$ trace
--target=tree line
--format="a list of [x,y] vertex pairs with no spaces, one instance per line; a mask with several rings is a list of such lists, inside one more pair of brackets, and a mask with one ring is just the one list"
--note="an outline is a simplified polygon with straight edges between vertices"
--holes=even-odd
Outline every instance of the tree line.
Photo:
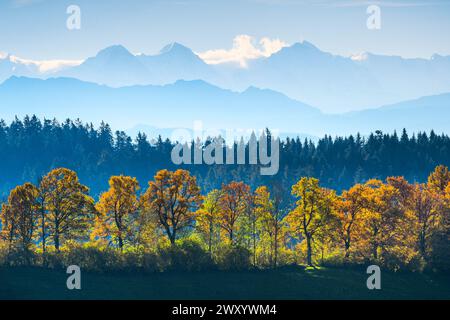
[[[50,260],[72,254],[73,264],[94,264],[101,260],[98,256],[108,251],[118,257],[134,257],[128,265],[139,266],[150,256],[161,264],[170,263],[195,269],[211,266],[270,268],[291,264],[320,265],[335,265],[377,263],[394,270],[449,270],[450,263],[450,173],[447,167],[440,165],[429,176],[426,183],[410,183],[403,177],[389,177],[384,181],[373,179],[354,185],[340,193],[322,186],[316,178],[302,177],[288,190],[284,190],[282,184],[261,185],[255,188],[241,181],[224,182],[220,188],[203,193],[194,175],[183,169],[172,171],[165,169],[158,171],[143,189],[135,177],[120,175],[110,177],[108,189],[95,201],[90,195],[88,187],[80,182],[76,172],[66,168],[52,169],[36,185],[29,182],[16,186],[1,207],[1,234],[0,251],[4,264],[48,264]],[[290,201],[283,195],[290,192],[294,200]],[[115,267],[113,263],[104,263],[106,269]]]
[[[67,120],[62,122],[46,119],[41,120],[35,116],[27,116],[22,119],[17,118],[8,124],[0,119],[0,148],[1,152],[0,171],[0,200],[5,200],[10,190],[17,185],[29,181],[36,182],[52,169],[62,167],[76,171],[81,181],[89,187],[91,195],[98,197],[108,186],[109,177],[122,174],[135,177],[140,181],[148,181],[161,169],[175,170],[179,168],[171,162],[170,154],[175,142],[159,137],[148,137],[140,132],[134,139],[122,131],[113,132],[108,123],[102,123],[97,127],[79,120]],[[408,133],[404,130],[399,134],[395,133],[389,134],[378,131],[364,137],[358,134],[345,137],[304,138],[294,137],[284,139],[280,146],[280,170],[276,176],[261,176],[257,166],[245,165],[186,165],[181,167],[196,176],[198,185],[206,192],[221,188],[221,182],[243,181],[254,189],[258,186],[276,183],[281,184],[286,191],[302,177],[317,177],[324,187],[331,188],[340,192],[358,183],[363,183],[372,178],[383,180],[390,176],[402,176],[410,182],[426,182],[428,173],[440,164],[450,166],[450,138],[446,135],[433,133]]]

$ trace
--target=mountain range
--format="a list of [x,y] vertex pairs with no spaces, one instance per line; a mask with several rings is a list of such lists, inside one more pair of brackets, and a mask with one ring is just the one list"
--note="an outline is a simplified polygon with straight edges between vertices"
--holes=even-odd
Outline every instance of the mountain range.
[[54,69],[41,69],[38,64],[15,58],[9,55],[0,56],[0,81],[4,81],[14,75],[47,79],[51,77],[68,77],[112,87],[147,85],[154,86],[172,84],[179,80],[201,80],[221,88],[245,93],[249,87],[264,88],[280,92],[290,98],[315,107],[326,113],[341,113],[351,111],[357,111],[419,98],[424,96],[437,95],[450,92],[450,56],[433,55],[430,59],[406,59],[395,56],[387,56],[365,53],[350,57],[339,56],[324,52],[309,42],[305,41],[284,48],[268,57],[264,57],[250,61],[245,68],[229,64],[210,65],[206,63],[190,49],[178,43],[169,44],[156,55],[133,54],[120,44],[103,49],[95,56],[78,63],[62,62]]
[[266,128],[284,133],[292,133],[319,136],[326,134],[339,135],[360,133],[365,134],[378,130],[391,132],[405,128],[410,132],[433,130],[450,134],[448,123],[450,116],[450,93],[424,97],[378,108],[339,114],[327,114],[314,107],[290,98],[284,94],[271,90],[252,87],[240,92],[220,88],[201,80],[179,80],[172,84],[164,85],[138,85],[116,88],[70,78],[57,78],[41,79],[13,76],[0,85],[0,118],[11,121],[15,115],[20,116],[35,114],[42,118],[63,120],[67,118],[79,119],[97,124],[103,121],[110,123],[114,129],[126,129],[135,130],[138,125],[151,126],[159,128],[180,128],[192,128],[195,121],[202,120],[204,129],[249,129],[258,130]]

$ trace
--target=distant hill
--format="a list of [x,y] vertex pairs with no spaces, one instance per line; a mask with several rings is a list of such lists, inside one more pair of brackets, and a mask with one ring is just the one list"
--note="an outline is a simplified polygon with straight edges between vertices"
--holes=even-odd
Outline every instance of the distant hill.
[[349,132],[349,127],[355,131],[364,132],[378,130],[378,129],[389,132],[398,131],[403,127],[411,131],[426,131],[433,130],[439,133],[450,133],[450,127],[449,123],[450,115],[450,93],[440,95],[428,96],[395,104],[357,112],[352,112],[333,117],[329,123],[331,127],[335,128],[335,132]]
[[414,132],[433,129],[437,132],[450,133],[448,122],[450,115],[450,94],[431,96],[373,109],[336,115],[323,114],[317,109],[304,103],[289,98],[279,92],[251,87],[243,92],[236,92],[219,88],[200,80],[190,81],[178,81],[172,84],[160,86],[135,86],[115,88],[68,78],[53,78],[45,80],[22,77],[12,77],[0,85],[0,117],[9,120],[16,115],[36,114],[41,117],[64,119],[69,118],[98,123],[103,120],[120,129],[132,128],[138,125],[151,126],[161,128],[192,128],[194,121],[201,120],[205,129],[263,129],[267,127],[285,133],[298,133],[316,136],[327,134],[353,134],[357,132],[365,133],[381,130],[390,132],[404,128]]
[[69,78],[53,78],[46,80],[12,77],[0,86],[0,99],[2,103],[0,110],[0,117],[9,119],[15,115],[35,114],[41,117],[64,119],[69,118],[79,118],[97,123],[103,120],[118,128],[130,128],[138,124],[142,124],[168,128],[192,128],[194,121],[201,120],[205,127],[223,129],[233,128],[252,129],[263,129],[269,125],[274,129],[296,132],[298,127],[296,120],[289,123],[288,118],[306,120],[320,115],[320,111],[312,107],[288,98],[277,92],[252,88],[240,93],[218,88],[202,81],[178,81],[173,84],[161,86],[136,86],[117,88],[112,88]]

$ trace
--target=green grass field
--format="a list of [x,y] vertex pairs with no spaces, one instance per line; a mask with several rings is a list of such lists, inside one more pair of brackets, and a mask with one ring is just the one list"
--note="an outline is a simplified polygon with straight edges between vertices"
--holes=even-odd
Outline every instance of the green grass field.
[[0,299],[163,299],[321,299],[450,299],[450,275],[436,275],[382,272],[382,290],[367,290],[366,283],[367,276],[363,269],[342,269],[326,268],[301,270],[301,268],[266,271],[179,273],[141,274],[124,273],[102,274],[82,273],[82,289],[70,291],[66,287],[67,276],[64,271],[35,268],[15,267],[17,268],[0,268]]

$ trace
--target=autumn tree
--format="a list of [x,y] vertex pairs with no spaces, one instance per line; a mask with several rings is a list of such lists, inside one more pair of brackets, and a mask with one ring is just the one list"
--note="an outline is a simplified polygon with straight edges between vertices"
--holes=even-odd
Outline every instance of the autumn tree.
[[[374,261],[380,261],[394,268],[399,268],[400,264],[405,265],[415,256],[415,244],[412,227],[409,216],[409,211],[407,211],[402,203],[402,198],[401,191],[390,183],[385,184],[379,180],[374,179],[369,181],[365,184],[369,189],[369,193],[368,197],[369,201],[368,210],[364,211],[363,222],[363,235],[362,248],[365,253],[364,256]],[[403,229],[403,233],[398,231]]]
[[[45,254],[47,248],[48,247],[46,247],[48,234],[47,231],[48,222],[47,219],[47,213],[45,207],[45,199],[46,195],[44,191],[40,188],[38,188],[39,193],[37,199],[37,201],[39,205],[39,212],[38,223],[37,221],[39,231],[38,240],[40,242],[42,249]],[[40,179],[39,184],[39,186],[42,180],[43,179]]]
[[438,212],[436,218],[436,227],[430,239],[430,262],[432,267],[437,269],[446,271],[450,270],[450,196],[450,182],[445,189],[444,194],[437,194],[438,200],[437,208]]
[[251,192],[249,192],[246,198],[246,204],[243,216],[241,223],[241,228],[243,232],[241,233],[241,237],[245,242],[247,247],[252,254],[252,261],[254,267],[257,263],[257,246],[260,239],[260,230],[259,226],[260,222],[260,218],[259,211],[255,209],[255,195]]
[[389,177],[386,179],[386,183],[391,186],[395,188],[398,192],[398,198],[399,202],[397,202],[397,204],[401,210],[406,211],[410,209],[412,204],[411,199],[414,193],[414,186],[409,183],[404,177]]
[[273,197],[266,186],[261,186],[256,189],[255,194],[255,209],[260,220],[262,231],[263,232],[268,235],[270,243],[269,260],[269,264],[276,267],[278,262],[278,253],[279,249],[280,235],[282,228],[282,220],[281,195],[275,194]]
[[307,255],[307,264],[313,266],[313,243],[315,235],[323,228],[332,217],[332,206],[335,196],[334,192],[320,187],[318,179],[304,177],[292,187],[292,193],[297,199],[295,209],[290,212],[286,218],[292,233],[299,235],[299,238],[306,241]]
[[233,182],[222,186],[222,192],[219,200],[220,212],[220,225],[225,230],[228,235],[229,240],[232,245],[235,241],[235,234],[238,227],[237,223],[239,218],[248,210],[249,201],[248,201],[251,194],[250,187],[242,182]]
[[30,183],[26,183],[23,185],[18,186],[11,191],[6,204],[3,204],[1,213],[2,229],[2,235],[9,243],[11,249],[13,242],[16,242],[27,256],[33,241],[36,230],[36,225],[39,209],[39,204],[37,200],[39,191],[35,186]]
[[86,235],[93,220],[95,210],[94,205],[94,200],[88,195],[89,189],[84,185],[80,183],[76,173],[74,171],[64,168],[59,168],[53,170],[43,177],[40,184],[40,190],[45,200],[44,205],[48,223],[47,231],[54,244],[55,249],[59,252],[62,241],[72,239],[78,239]]
[[179,169],[174,172],[166,170],[161,170],[155,175],[154,180],[149,182],[149,186],[142,198],[142,204],[146,214],[152,215],[156,217],[160,226],[164,229],[172,245],[174,245],[179,233],[188,227],[193,225],[195,214],[194,212],[198,209],[202,201],[202,197],[195,177],[191,175],[188,171]]
[[[436,204],[437,196],[424,184],[415,184],[411,198],[411,211],[415,219],[416,227],[416,232],[418,249],[421,256],[426,262],[429,257],[429,242],[435,229],[438,217],[438,212]],[[408,230],[404,230],[404,232],[408,232]]]
[[135,234],[133,227],[137,220],[137,216],[139,207],[139,202],[137,196],[137,192],[139,189],[138,181],[134,177],[122,176],[112,176],[109,181],[109,190],[101,195],[100,199],[96,205],[96,209],[99,214],[96,220],[95,229],[93,235],[98,236],[116,241],[121,251],[123,249],[125,241],[133,238]]
[[219,202],[221,194],[221,190],[215,189],[210,192],[207,195],[204,199],[203,206],[197,211],[196,218],[196,227],[199,232],[205,236],[208,247],[208,251],[211,256],[213,252],[213,248],[217,245],[220,240],[219,210]]
[[441,165],[436,167],[433,173],[431,173],[428,179],[428,185],[430,189],[438,193],[442,194],[444,193],[446,188],[450,182],[450,174],[449,169],[445,166]]
[[357,184],[347,191],[344,191],[339,199],[335,203],[337,222],[337,231],[339,239],[342,241],[344,249],[344,257],[347,261],[349,259],[353,243],[355,239],[360,231],[361,217],[368,204],[368,189],[363,185]]
[[6,203],[3,203],[1,209],[1,217],[2,229],[0,235],[0,239],[8,243],[8,251],[11,251],[15,239],[17,226],[17,222],[10,205]]

